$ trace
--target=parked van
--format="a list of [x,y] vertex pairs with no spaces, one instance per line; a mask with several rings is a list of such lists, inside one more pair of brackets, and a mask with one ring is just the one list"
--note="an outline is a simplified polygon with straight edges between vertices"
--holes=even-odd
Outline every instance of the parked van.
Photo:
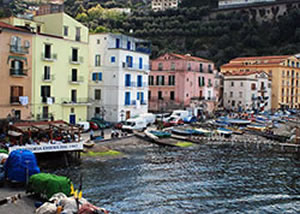
[[147,126],[151,125],[155,123],[156,117],[154,114],[150,113],[143,113],[145,114],[141,114],[139,117],[144,119],[146,122]]
[[145,129],[147,128],[147,124],[144,118],[138,117],[139,118],[134,118],[126,120],[123,126],[122,125],[122,130],[126,131],[131,132],[135,130],[136,130],[140,131]]
[[88,132],[90,129],[90,123],[88,122],[78,122],[77,125],[82,128],[83,132]]
[[174,112],[173,110],[171,117],[174,116],[180,117],[183,121],[187,119],[185,118],[188,118],[190,115],[189,111],[183,110],[175,110]]

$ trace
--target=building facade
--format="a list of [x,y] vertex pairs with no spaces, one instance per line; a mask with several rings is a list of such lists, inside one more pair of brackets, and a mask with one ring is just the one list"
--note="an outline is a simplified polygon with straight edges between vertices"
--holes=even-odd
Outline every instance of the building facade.
[[277,0],[219,0],[219,4],[218,2],[219,8],[225,8],[236,7],[243,6],[251,4],[263,3],[268,2],[274,2]]
[[197,112],[198,110],[212,112],[219,101],[219,80],[215,77],[219,74],[214,69],[214,63],[208,60],[197,57],[194,57],[190,55],[182,55],[172,53],[168,54],[165,54],[151,61],[151,70],[149,78],[149,110],[157,112],[166,111],[171,111],[175,109],[191,108],[191,103],[193,103],[193,111]]
[[35,33],[33,37],[33,53],[32,68],[33,72],[32,83],[32,113],[33,119],[41,120],[60,119],[74,124],[80,121],[85,121],[87,118],[87,106],[89,105],[88,92],[88,29],[80,23],[64,13],[57,13],[38,16],[35,16],[33,20],[27,20],[15,18],[7,19],[11,24],[26,27]]
[[0,118],[15,118],[24,120],[31,119],[31,104],[32,98],[31,96],[32,88],[31,84],[32,80],[32,33],[25,30],[10,25],[6,23],[0,22],[1,31],[0,32],[0,65],[1,69],[0,76]]
[[263,71],[269,74],[272,84],[271,108],[275,110],[275,109],[287,107],[290,108],[300,108],[300,83],[299,85],[300,77],[300,61],[294,56],[287,55],[289,56],[275,56],[253,57],[244,57],[236,58],[232,60],[227,64],[221,66],[221,73],[233,72],[242,71],[240,72],[257,71]]
[[151,4],[153,12],[154,11],[161,11],[171,8],[178,8],[178,6],[180,2],[180,0],[152,0]]
[[148,41],[142,40],[119,34],[103,33],[105,34],[95,34],[89,36],[89,67],[90,72],[89,83],[89,97],[93,100],[92,104],[89,108],[89,118],[96,116],[102,117],[106,120],[112,122],[117,122],[139,115],[148,111],[148,84],[150,45]]
[[271,82],[267,73],[262,71],[249,71],[243,72],[237,71],[239,72],[224,72],[224,92],[223,96],[224,100],[224,105],[225,109],[238,111],[253,110],[263,111],[264,110],[271,110]]

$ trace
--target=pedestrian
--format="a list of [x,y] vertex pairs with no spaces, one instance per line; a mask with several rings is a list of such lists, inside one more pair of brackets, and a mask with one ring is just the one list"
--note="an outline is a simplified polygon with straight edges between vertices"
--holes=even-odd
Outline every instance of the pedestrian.
[[94,132],[92,128],[90,131],[90,140],[93,140],[94,138]]

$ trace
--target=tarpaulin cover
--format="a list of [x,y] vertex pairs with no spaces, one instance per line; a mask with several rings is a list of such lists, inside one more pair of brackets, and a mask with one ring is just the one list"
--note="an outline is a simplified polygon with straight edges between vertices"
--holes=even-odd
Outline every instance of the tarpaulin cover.
[[8,158],[5,163],[5,170],[8,181],[9,180],[13,182],[18,182],[22,183],[26,182],[26,178],[38,173],[40,173],[40,170],[38,166],[37,167],[37,162],[35,156],[31,151],[23,149],[19,149],[12,152],[10,154]]
[[38,174],[32,175],[29,180],[29,182],[26,193],[27,192],[29,192],[39,194],[43,197],[50,199],[54,194],[59,193],[63,193],[68,196],[70,196],[71,188],[71,181],[69,178],[62,176],[58,176],[53,174],[45,173],[40,173]]

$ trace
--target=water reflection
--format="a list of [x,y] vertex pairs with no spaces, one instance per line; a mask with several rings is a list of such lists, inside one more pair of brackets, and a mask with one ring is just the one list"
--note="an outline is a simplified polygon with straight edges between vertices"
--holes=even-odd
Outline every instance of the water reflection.
[[299,169],[291,160],[290,156],[254,151],[246,151],[226,146],[219,147],[202,146],[195,150],[170,148],[164,148],[153,146],[133,155],[129,158],[99,162],[86,162],[77,168],[55,171],[59,174],[70,176],[76,185],[79,181],[79,174],[83,172],[84,178],[83,186],[85,197],[91,201],[110,210],[114,213],[243,213],[299,213],[300,207],[300,199],[297,188],[297,181],[296,177],[300,176]]

